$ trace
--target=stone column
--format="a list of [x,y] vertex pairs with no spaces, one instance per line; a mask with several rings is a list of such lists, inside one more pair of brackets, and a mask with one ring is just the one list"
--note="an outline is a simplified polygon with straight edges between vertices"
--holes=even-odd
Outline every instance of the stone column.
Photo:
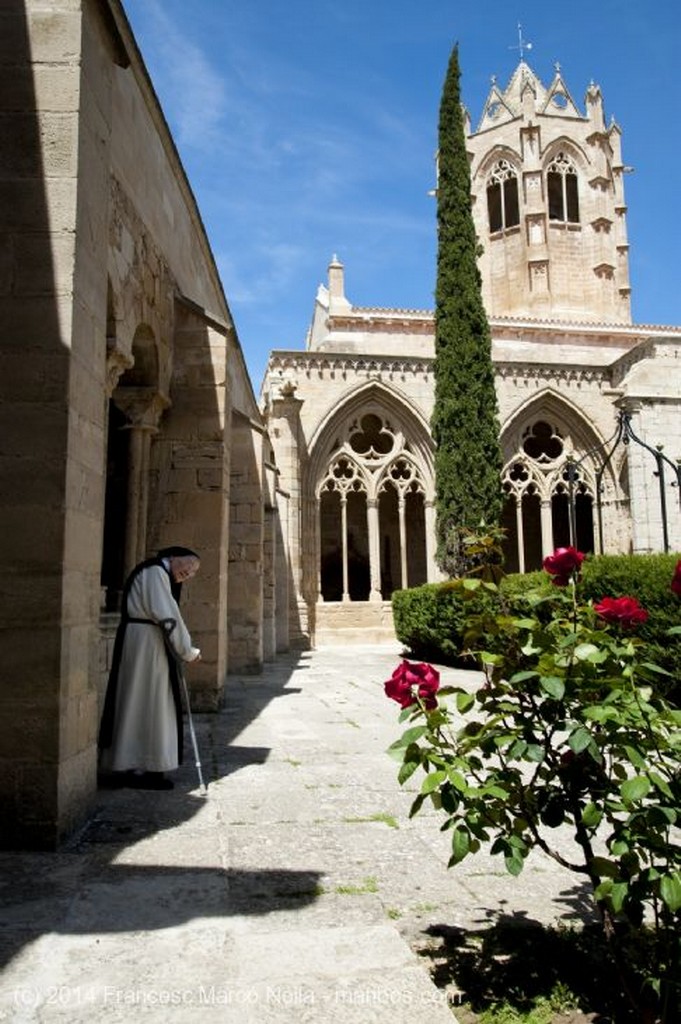
[[522,498],[515,494],[514,499],[515,503],[516,521],[517,545],[519,569],[519,573],[523,574],[525,570],[524,530],[522,508]]
[[[296,385],[292,382],[286,382],[272,399],[267,414],[267,425],[279,474],[279,487],[288,494],[287,509],[288,520],[284,528],[288,539],[289,571],[290,578],[289,595],[289,635],[292,646],[307,646],[306,627],[306,588],[319,596],[319,561],[313,536],[309,536],[304,551],[301,544],[305,509],[302,492],[302,478],[305,450],[300,421],[300,415],[303,402],[295,397]],[[311,531],[316,537],[319,532],[318,507],[311,504],[308,510]]]
[[400,495],[398,502],[399,528],[400,540],[401,578],[401,588],[406,589],[408,585],[407,539],[405,517],[405,500],[403,495]]
[[347,530],[347,494],[341,494],[340,502],[341,506],[341,531],[342,553],[342,566],[343,588],[342,601],[350,601],[349,588],[348,557]]
[[115,404],[129,420],[130,443],[129,450],[125,569],[125,577],[148,554],[147,545],[150,448],[152,437],[158,433],[158,425],[162,412],[169,404],[168,400],[159,393],[145,388],[123,388],[115,389],[112,397]]
[[541,525],[542,547],[542,559],[553,553],[554,548],[551,502],[550,498],[541,500]]
[[436,561],[436,549],[437,545],[436,532],[436,513],[435,504],[433,499],[426,499],[424,503],[425,531],[427,570],[427,582],[437,582],[443,578]]
[[367,522],[369,546],[370,568],[370,590],[369,601],[382,601],[380,578],[380,541],[378,501],[374,498],[367,498]]

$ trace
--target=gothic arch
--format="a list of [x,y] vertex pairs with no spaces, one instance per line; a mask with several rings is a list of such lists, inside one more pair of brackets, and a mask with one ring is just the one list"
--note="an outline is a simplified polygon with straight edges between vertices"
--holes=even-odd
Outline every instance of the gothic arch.
[[579,169],[585,173],[588,169],[591,162],[588,154],[583,148],[575,139],[564,136],[560,136],[549,143],[544,150],[541,157],[542,167],[543,171],[553,161],[561,150],[574,159]]
[[309,478],[316,487],[320,470],[319,462],[324,460],[324,453],[329,442],[329,437],[337,428],[340,421],[348,416],[357,414],[364,408],[373,405],[384,410],[402,425],[411,442],[424,471],[434,477],[433,447],[429,425],[422,413],[409,397],[385,382],[369,381],[360,384],[350,391],[340,405],[336,403],[321,417],[309,441]]
[[474,188],[477,181],[486,181],[487,176],[496,164],[501,160],[506,160],[515,169],[516,173],[520,176],[523,164],[522,157],[518,151],[507,145],[494,145],[481,159],[473,175],[473,180]]
[[432,574],[433,554],[431,547],[434,482],[432,443],[424,418],[393,389],[377,382],[368,382],[355,389],[341,405],[328,414],[320,424],[310,444],[310,458],[304,488],[310,513],[307,523],[316,553],[310,589],[316,601],[388,601],[394,589],[424,583]]
[[[501,438],[504,460],[502,483],[506,496],[504,523],[507,533],[506,561],[510,571],[526,571],[539,568],[544,557],[556,547],[573,544],[586,552],[596,549],[597,523],[603,502],[614,505],[618,496],[617,467],[608,465],[604,474],[599,473],[602,463],[595,452],[603,446],[603,440],[577,407],[547,388],[519,408],[503,427]],[[570,469],[569,459],[573,459],[574,469]]]

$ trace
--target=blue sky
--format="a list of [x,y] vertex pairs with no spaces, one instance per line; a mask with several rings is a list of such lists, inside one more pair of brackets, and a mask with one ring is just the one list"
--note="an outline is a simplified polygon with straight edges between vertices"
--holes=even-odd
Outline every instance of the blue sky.
[[517,23],[532,47],[524,57],[547,85],[558,61],[569,90],[580,107],[591,79],[602,87],[607,120],[613,115],[622,129],[623,160],[635,170],[625,178],[634,321],[649,324],[681,324],[681,151],[677,94],[673,86],[681,41],[681,5],[675,0],[582,0],[559,5],[530,0],[316,0],[122,0],[199,204],[257,394],[270,349],[303,348],[318,284],[326,280],[327,266],[334,253],[345,263],[346,296],[356,305],[432,309],[436,262],[435,207],[432,197],[439,102],[451,46],[459,42],[462,97],[476,126],[494,73],[504,88],[519,59]]

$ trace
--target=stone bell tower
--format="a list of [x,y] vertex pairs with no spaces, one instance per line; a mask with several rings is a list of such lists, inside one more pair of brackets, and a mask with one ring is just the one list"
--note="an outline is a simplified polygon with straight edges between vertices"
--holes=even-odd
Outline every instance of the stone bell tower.
[[471,162],[473,214],[482,251],[480,263],[485,304],[490,317],[516,316],[576,321],[631,323],[627,232],[619,126],[613,121],[606,127],[601,89],[592,82],[586,93],[584,114],[574,103],[558,67],[547,89],[522,58],[504,91],[493,81],[477,131],[471,132],[467,121],[467,145]]

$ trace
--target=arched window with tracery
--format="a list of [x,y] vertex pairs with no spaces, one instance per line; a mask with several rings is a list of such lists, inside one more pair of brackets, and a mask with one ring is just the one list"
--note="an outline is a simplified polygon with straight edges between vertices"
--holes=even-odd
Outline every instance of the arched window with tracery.
[[580,219],[579,212],[578,181],[577,170],[573,161],[564,151],[559,151],[547,167],[547,188],[549,221],[578,224]]
[[506,567],[508,572],[527,572],[541,568],[543,558],[557,547],[574,544],[585,553],[594,551],[594,524],[595,484],[593,469],[582,464],[578,465],[573,483],[576,537],[571,539],[570,516],[570,484],[567,467],[567,455],[576,449],[566,429],[544,419],[534,420],[522,430],[516,452],[505,465],[502,476],[503,489],[506,495],[502,524],[506,530]]
[[426,520],[426,491],[423,466],[403,430],[384,412],[376,410],[349,416],[336,433],[330,447],[329,458],[317,490],[319,518],[319,594],[324,601],[388,600],[395,589],[418,585],[427,581]]
[[487,202],[490,233],[495,233],[518,225],[520,221],[518,190],[518,181],[515,168],[505,159],[501,159],[493,167],[487,179]]

